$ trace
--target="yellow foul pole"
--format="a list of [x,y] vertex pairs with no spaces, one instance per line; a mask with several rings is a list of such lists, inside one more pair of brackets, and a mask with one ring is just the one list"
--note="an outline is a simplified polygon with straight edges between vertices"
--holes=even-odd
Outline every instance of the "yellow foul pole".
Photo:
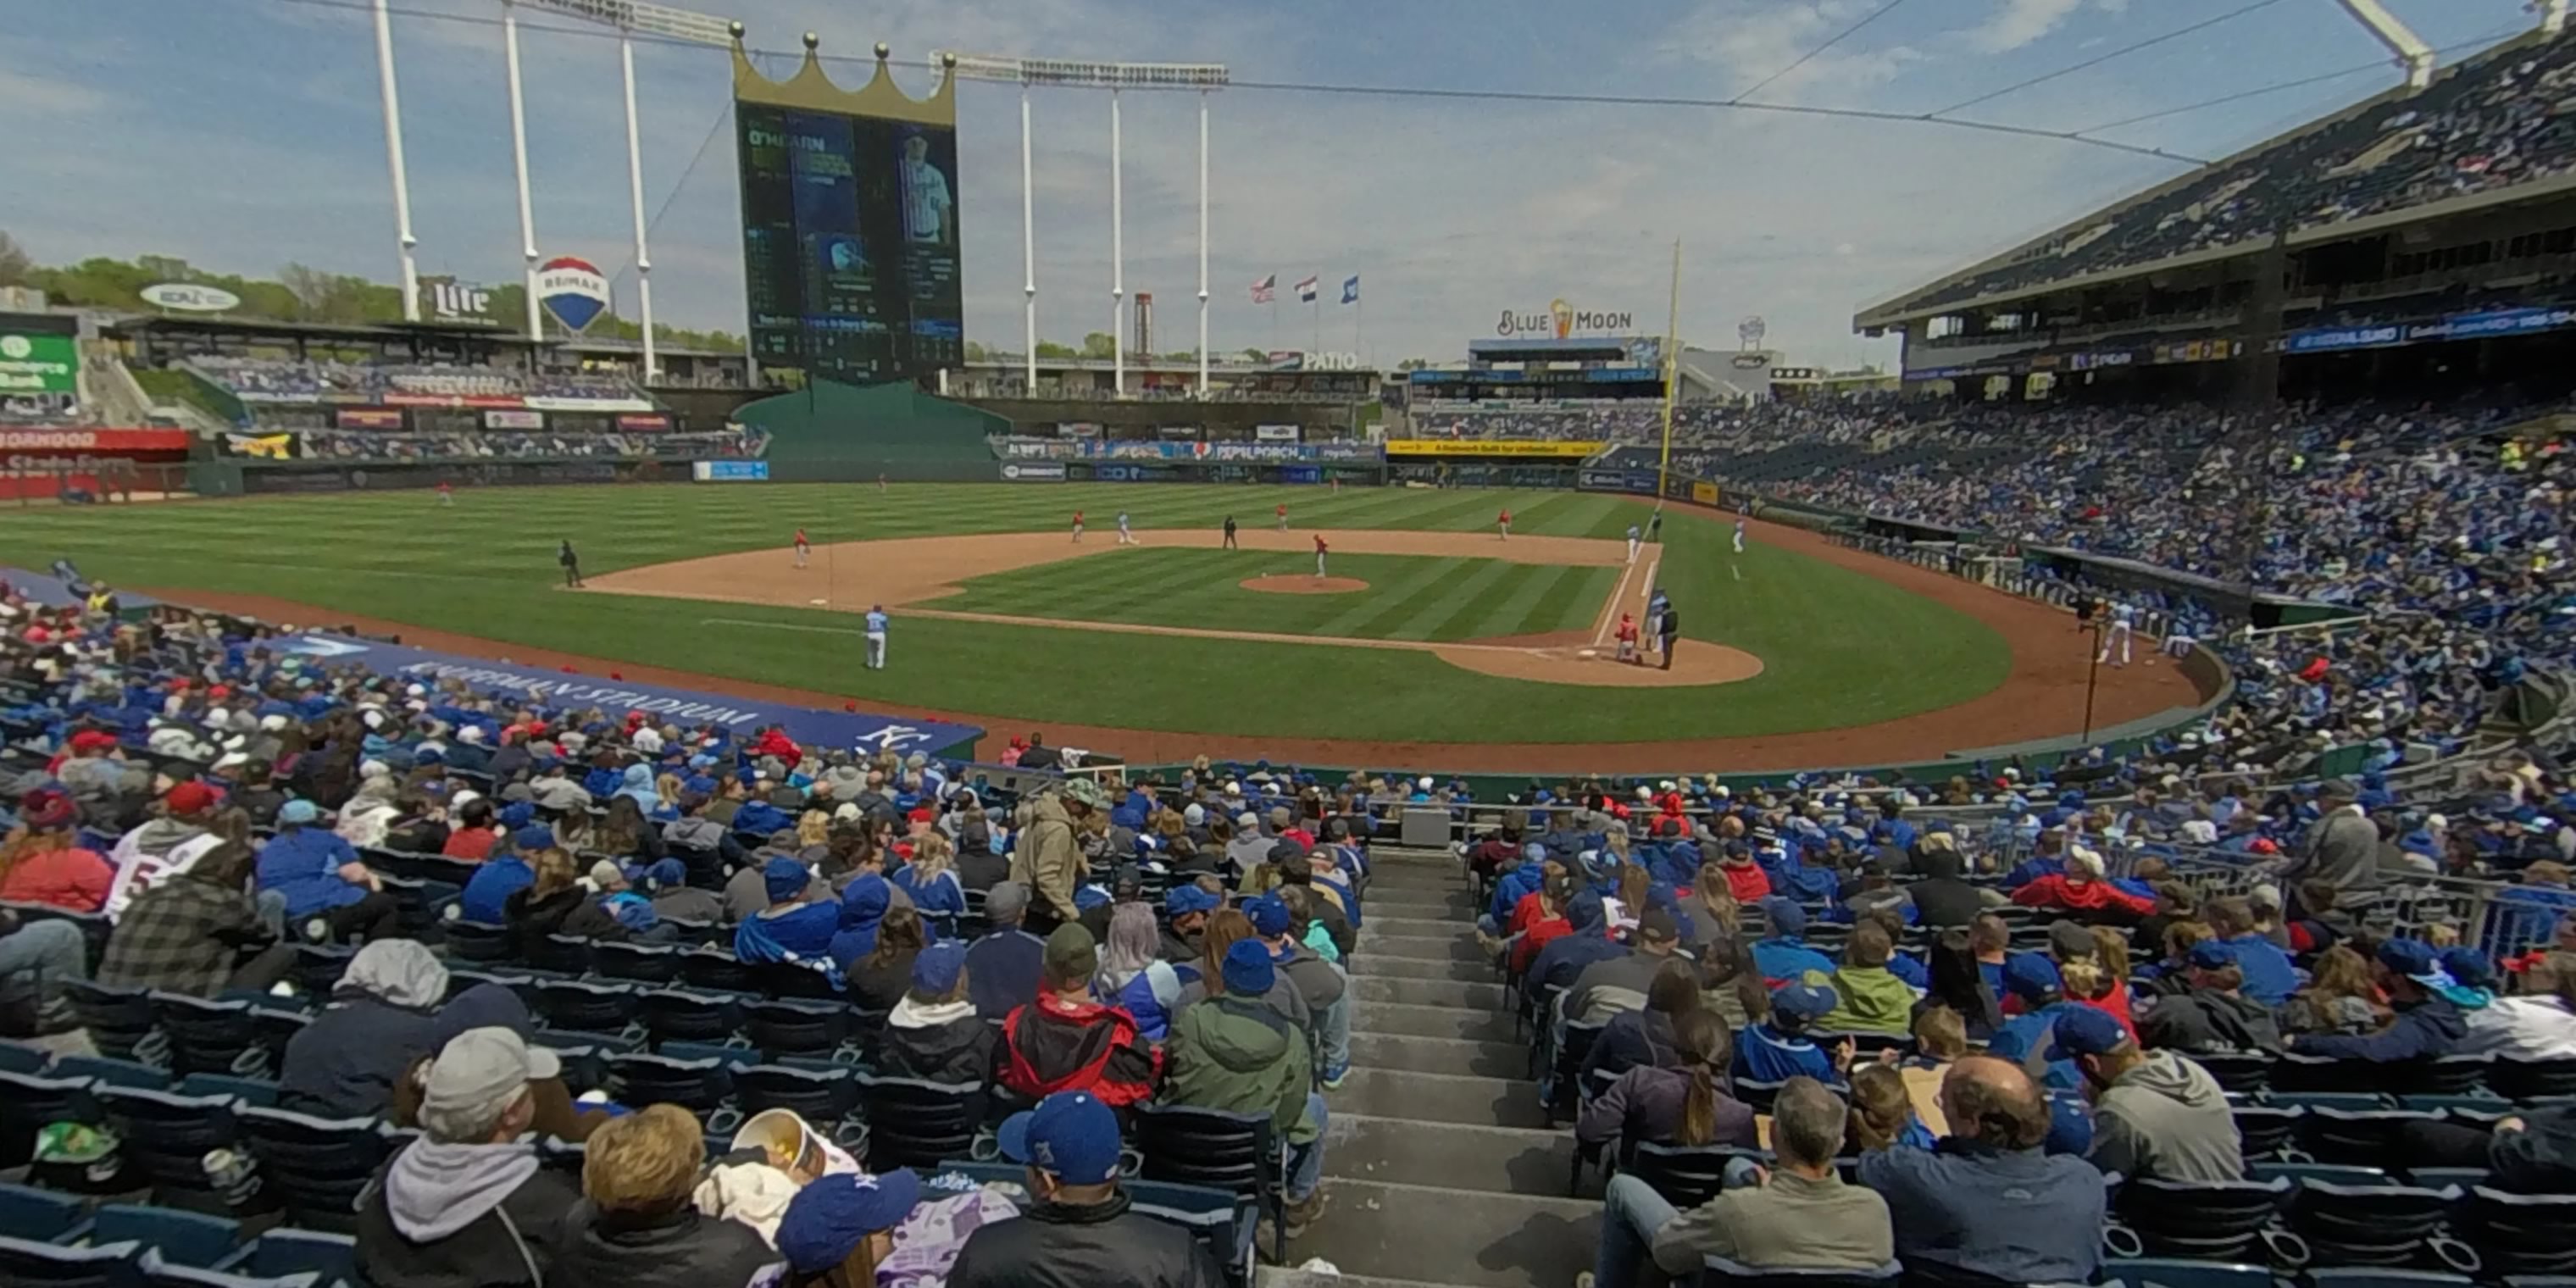
[[1677,338],[1679,277],[1682,244],[1677,238],[1673,250],[1671,290],[1668,327],[1664,343],[1665,384],[1662,417],[1662,442],[1658,471],[1658,506],[1667,493],[1675,400],[1677,396],[1680,351]]

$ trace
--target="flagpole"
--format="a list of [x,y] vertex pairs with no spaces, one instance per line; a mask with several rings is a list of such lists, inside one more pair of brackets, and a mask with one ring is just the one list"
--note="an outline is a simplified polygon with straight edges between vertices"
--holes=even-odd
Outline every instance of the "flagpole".
[[1318,281],[1313,297],[1310,301],[1310,309],[1315,351],[1320,352],[1320,283]]

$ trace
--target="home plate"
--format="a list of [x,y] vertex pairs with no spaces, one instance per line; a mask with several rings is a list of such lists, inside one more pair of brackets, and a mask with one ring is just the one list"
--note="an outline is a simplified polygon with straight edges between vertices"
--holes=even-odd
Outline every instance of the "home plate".
[[810,605],[819,606],[827,606],[829,602],[827,598],[813,598],[808,601]]
[[1576,651],[1576,656],[1582,660],[1593,660],[1599,656],[1599,650],[1592,648],[1581,648]]

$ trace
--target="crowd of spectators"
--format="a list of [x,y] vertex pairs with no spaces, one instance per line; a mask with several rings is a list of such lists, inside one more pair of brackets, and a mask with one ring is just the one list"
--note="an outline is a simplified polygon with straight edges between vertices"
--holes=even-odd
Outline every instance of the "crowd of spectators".
[[588,435],[494,431],[463,433],[399,433],[364,431],[307,430],[295,436],[302,459],[361,461],[659,458],[700,459],[758,457],[766,445],[766,435],[750,430],[720,433],[607,433]]
[[2455,68],[2420,94],[2396,96],[2149,195],[2000,265],[1923,294],[1908,304],[1937,305],[2270,237],[2275,229],[2290,232],[2547,178],[2576,168],[2576,127],[2558,105],[2576,83],[2576,44],[2533,36]]
[[476,365],[373,363],[207,355],[190,358],[185,365],[248,401],[311,402],[330,400],[372,401],[393,394],[462,398],[489,397],[541,397],[623,403],[643,402],[643,395],[623,377],[580,371],[528,371]]

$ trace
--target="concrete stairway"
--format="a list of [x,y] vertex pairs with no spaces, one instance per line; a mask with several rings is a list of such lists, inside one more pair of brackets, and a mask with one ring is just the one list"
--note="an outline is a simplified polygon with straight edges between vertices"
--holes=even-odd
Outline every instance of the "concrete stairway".
[[1325,1216],[1290,1246],[1290,1264],[1321,1256],[1344,1273],[1340,1280],[1265,1269],[1263,1288],[1372,1288],[1382,1284],[1479,1286],[1483,1288],[1571,1288],[1576,1273],[1591,1268],[1600,1203],[1564,1198],[1573,1148],[1570,1133],[1548,1128],[1527,1070],[1527,1044],[1515,1042],[1503,990],[1476,947],[1470,885],[1448,852],[1379,849],[1353,969],[1352,1069],[1343,1087],[1328,1097],[1331,1114],[1325,1165],[1330,1200]]

